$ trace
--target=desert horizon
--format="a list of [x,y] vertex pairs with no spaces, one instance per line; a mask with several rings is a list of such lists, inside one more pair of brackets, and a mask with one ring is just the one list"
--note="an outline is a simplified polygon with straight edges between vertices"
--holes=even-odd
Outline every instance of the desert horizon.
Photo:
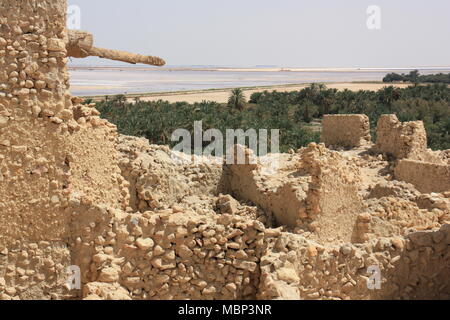
[[[114,67],[99,66],[95,67],[70,67],[71,79],[71,93],[80,96],[90,96],[96,98],[100,96],[123,94],[130,96],[140,95],[144,97],[151,95],[171,96],[171,102],[182,94],[205,94],[204,98],[207,100],[213,98],[212,93],[207,91],[231,90],[235,88],[241,88],[252,91],[262,88],[268,90],[275,89],[286,91],[293,86],[300,87],[308,83],[322,83],[337,87],[345,90],[344,82],[350,90],[371,90],[383,88],[382,79],[390,72],[396,72],[407,73],[413,70],[419,70],[420,74],[427,75],[437,73],[450,73],[450,68],[426,69],[378,69],[374,68],[364,69],[306,69],[246,68],[237,69],[233,68],[174,68],[166,67],[158,68],[127,66]],[[195,100],[189,99],[189,101],[202,101],[199,95]],[[378,82],[379,85],[367,84],[371,82]],[[221,96],[219,101],[223,102],[225,97]],[[401,83],[398,87],[404,87]]]

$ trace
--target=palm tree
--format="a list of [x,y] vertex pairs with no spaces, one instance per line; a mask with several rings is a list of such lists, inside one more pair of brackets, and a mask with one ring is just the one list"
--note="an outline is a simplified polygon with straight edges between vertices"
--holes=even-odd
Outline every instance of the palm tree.
[[304,104],[303,111],[303,121],[307,123],[310,123],[312,121],[312,117],[310,108],[310,104],[308,102]]
[[392,108],[393,102],[399,99],[400,95],[397,89],[392,86],[388,86],[390,87],[385,87],[379,91],[380,102],[386,106],[389,110],[389,112],[392,112]]
[[125,95],[123,94],[119,94],[115,96],[114,97],[112,101],[118,105],[122,107],[124,107],[127,101],[127,99]]
[[418,86],[420,74],[418,70],[414,70],[409,73],[409,77],[410,81],[414,84],[414,87],[416,87]]
[[228,106],[231,108],[241,111],[245,108],[246,102],[246,98],[244,94],[242,89],[238,88],[232,90],[230,96],[228,100]]

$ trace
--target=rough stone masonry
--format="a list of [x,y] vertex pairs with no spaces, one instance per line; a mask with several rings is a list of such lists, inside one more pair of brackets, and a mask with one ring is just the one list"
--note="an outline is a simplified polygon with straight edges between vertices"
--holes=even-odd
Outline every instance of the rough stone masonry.
[[[320,144],[312,144],[293,153],[280,155],[282,165],[278,171],[268,175],[261,158],[253,165],[222,165],[205,159],[186,157],[186,162],[178,165],[171,160],[174,152],[167,147],[150,145],[144,138],[118,136],[115,126],[102,119],[94,105],[87,105],[69,93],[67,58],[75,42],[81,55],[97,53],[105,57],[162,65],[164,60],[154,57],[145,58],[107,50],[95,50],[87,33],[75,36],[66,29],[66,0],[0,0],[0,299],[228,299],[450,299],[450,189],[435,175],[426,183],[397,159],[414,160],[424,178],[432,163],[448,168],[448,151],[432,152],[426,149],[420,123],[405,127],[390,116],[381,120],[377,145],[368,142],[365,116],[326,117],[333,125],[344,120],[345,131],[356,132],[365,143],[349,142],[347,151],[333,151]],[[70,266],[80,268],[81,285],[79,289],[68,285]],[[373,290],[371,270],[378,270],[380,283]],[[335,131],[324,121],[324,132]]]

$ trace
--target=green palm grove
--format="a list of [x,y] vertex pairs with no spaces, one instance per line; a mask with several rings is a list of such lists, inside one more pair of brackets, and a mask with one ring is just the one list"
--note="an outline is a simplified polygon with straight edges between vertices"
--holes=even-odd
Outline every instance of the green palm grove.
[[171,136],[174,130],[182,128],[193,132],[194,121],[203,121],[203,130],[218,129],[225,135],[225,129],[280,129],[280,151],[285,152],[291,149],[297,149],[311,142],[318,142],[320,138],[320,120],[324,114],[365,114],[369,116],[374,136],[376,124],[381,114],[395,113],[401,121],[424,120],[428,135],[429,146],[434,149],[450,149],[450,88],[443,84],[412,86],[403,89],[390,86],[376,92],[363,90],[355,92],[344,90],[329,89],[322,85],[314,84],[302,90],[290,92],[265,91],[252,94],[248,103],[241,89],[236,89],[231,92],[228,104],[222,104],[212,101],[190,104],[185,102],[171,103],[166,101],[146,102],[140,101],[128,102],[121,96],[98,102],[97,107],[104,117],[118,126],[119,132],[126,135],[141,136],[146,138],[153,144],[176,145],[178,141],[171,141]]

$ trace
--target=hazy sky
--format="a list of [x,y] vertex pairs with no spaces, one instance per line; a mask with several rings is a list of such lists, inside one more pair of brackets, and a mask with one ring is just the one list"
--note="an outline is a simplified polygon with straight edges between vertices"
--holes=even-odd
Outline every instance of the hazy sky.
[[[450,66],[450,0],[444,0],[307,0],[99,0],[69,0],[69,4],[81,7],[81,28],[94,33],[96,46],[161,56],[170,65],[217,65],[242,66],[271,65],[301,67],[400,67],[423,66]],[[369,30],[366,23],[369,16],[366,11],[370,5],[377,5],[381,10],[381,30]],[[76,64],[98,62],[98,58],[86,61],[74,60]]]

